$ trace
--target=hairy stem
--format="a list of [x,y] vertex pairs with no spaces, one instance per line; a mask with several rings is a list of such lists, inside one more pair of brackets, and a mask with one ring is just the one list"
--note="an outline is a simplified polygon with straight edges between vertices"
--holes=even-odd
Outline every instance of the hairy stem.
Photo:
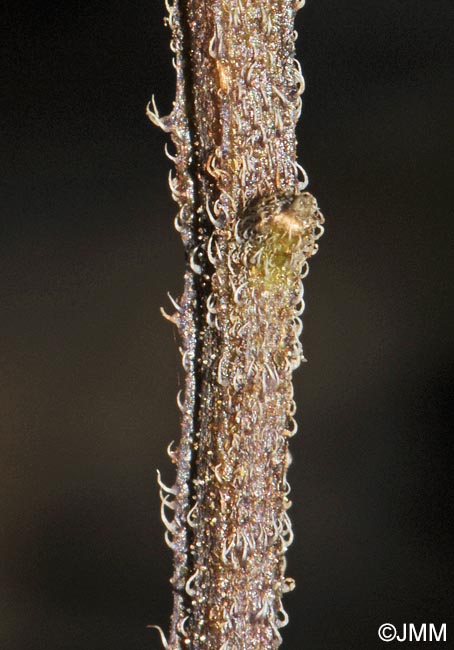
[[168,645],[171,650],[273,650],[281,644],[280,628],[288,622],[280,598],[295,585],[285,574],[285,552],[292,540],[286,472],[288,464],[288,440],[296,431],[291,373],[302,361],[300,314],[304,308],[302,278],[307,271],[307,259],[316,252],[323,221],[314,198],[304,190],[308,180],[296,161],[295,125],[301,111],[302,75],[294,56],[294,18],[298,7],[294,0],[178,0],[168,9],[177,78],[176,100],[171,115],[160,118],[154,105],[148,108],[149,118],[170,134],[177,151],[173,157],[176,173],[169,186],[180,207],[175,223],[185,246],[187,264],[184,291],[169,319],[180,329],[186,385],[178,401],[182,412],[182,434],[178,448],[168,450],[178,469],[175,484],[167,489],[160,480],[163,518],[167,528],[166,539],[174,554],[174,606]]

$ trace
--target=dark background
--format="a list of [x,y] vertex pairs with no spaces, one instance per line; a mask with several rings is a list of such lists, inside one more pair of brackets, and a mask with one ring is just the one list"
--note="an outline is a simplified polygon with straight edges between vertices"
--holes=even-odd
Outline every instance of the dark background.
[[[158,314],[168,291],[178,296],[182,287],[183,251],[172,225],[175,208],[169,196],[163,134],[145,119],[145,105],[153,91],[164,114],[170,111],[175,83],[162,2],[7,0],[1,12],[6,31],[2,44],[7,76],[2,82],[0,274],[1,578],[0,647],[4,650],[153,650],[160,647],[156,633],[145,626],[155,622],[167,629],[171,600],[171,553],[164,545],[154,468],[172,483],[173,469],[164,449],[179,433],[175,397],[182,375],[173,328]],[[453,0],[312,0],[297,16],[298,50],[307,84],[299,133],[300,157],[327,220],[327,229],[307,282],[303,343],[309,362],[295,375],[300,433],[291,443],[294,460],[290,473],[296,541],[289,552],[289,571],[298,588],[285,599],[291,622],[284,632],[285,648],[320,650],[366,650],[383,647],[376,634],[380,623],[448,623],[448,638],[454,635],[452,616],[454,567],[449,523],[453,516],[451,400],[453,372],[452,301],[453,254],[451,116],[454,87],[451,81]]]

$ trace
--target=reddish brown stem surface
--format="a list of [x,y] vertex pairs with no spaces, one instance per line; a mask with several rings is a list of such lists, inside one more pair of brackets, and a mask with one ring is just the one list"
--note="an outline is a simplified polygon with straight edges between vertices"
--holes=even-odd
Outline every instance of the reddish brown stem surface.
[[[295,585],[285,576],[285,552],[292,539],[286,476],[289,437],[295,433],[292,373],[302,359],[300,315],[304,307],[301,278],[307,269],[307,259],[316,252],[323,219],[312,196],[304,191],[307,181],[296,161],[295,125],[301,110],[302,76],[295,55],[294,17],[298,6],[291,0],[179,0],[168,10],[178,82],[173,112],[164,118],[149,108],[149,118],[170,133],[174,144],[176,177],[169,182],[180,209],[175,223],[185,246],[187,261],[184,292],[171,319],[179,328],[187,383],[179,401],[182,413],[182,434],[178,449],[169,452],[177,467],[176,483],[170,489],[161,484],[167,542],[174,552],[174,607],[168,646],[173,650],[273,650],[281,644],[280,628],[288,621],[280,598]],[[166,508],[174,515],[170,522]]]

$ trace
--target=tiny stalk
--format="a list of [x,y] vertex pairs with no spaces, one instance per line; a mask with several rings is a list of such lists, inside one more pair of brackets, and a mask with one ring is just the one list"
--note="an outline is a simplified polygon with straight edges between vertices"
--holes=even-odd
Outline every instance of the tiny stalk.
[[176,79],[176,97],[171,115],[160,117],[153,99],[146,111],[152,122],[170,134],[176,152],[169,156],[176,170],[169,177],[170,190],[179,207],[174,225],[181,236],[187,259],[183,293],[168,318],[179,329],[185,385],[177,400],[181,413],[181,435],[178,447],[169,446],[169,454],[177,469],[174,485],[167,488],[158,476],[166,541],[174,553],[173,609],[168,639],[159,628],[164,646],[170,650],[275,650],[281,643],[280,629],[289,621],[282,604],[283,595],[294,588],[294,581],[285,575],[285,554],[293,538],[288,511],[291,504],[286,474],[290,459],[287,443],[297,430],[291,375],[303,359],[300,316],[304,308],[302,279],[308,274],[307,260],[317,252],[317,241],[323,231],[323,218],[313,197],[305,190],[308,179],[296,159],[295,125],[299,117],[304,84],[299,63],[295,59],[294,15],[304,2],[284,0],[177,0],[167,6]]

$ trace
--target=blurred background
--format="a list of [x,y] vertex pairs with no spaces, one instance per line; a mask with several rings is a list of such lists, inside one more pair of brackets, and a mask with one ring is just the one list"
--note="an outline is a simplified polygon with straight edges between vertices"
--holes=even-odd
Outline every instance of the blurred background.
[[[175,472],[164,451],[171,440],[178,439],[179,421],[175,397],[183,378],[174,330],[158,313],[168,290],[177,297],[182,290],[183,250],[172,224],[175,210],[166,184],[170,163],[163,154],[165,136],[145,119],[145,105],[153,92],[163,115],[170,111],[175,86],[163,2],[5,0],[1,12],[5,31],[1,45],[6,66],[2,85],[0,267],[0,422],[1,530],[0,647],[5,650],[158,650],[158,636],[147,624],[169,625],[171,554],[164,543],[155,478],[158,466],[169,484]],[[297,15],[298,49],[307,85],[299,130],[300,158],[328,223],[306,285],[303,343],[308,362],[295,376],[300,434],[292,440],[293,465],[290,470],[295,541],[288,554],[290,573],[298,587],[285,601],[291,624],[284,631],[284,648],[319,650],[367,650],[383,646],[376,634],[380,623],[448,623],[448,638],[454,634],[452,615],[454,568],[449,524],[454,515],[452,411],[453,361],[452,313],[453,243],[452,196],[453,0],[348,0],[313,0]]]

